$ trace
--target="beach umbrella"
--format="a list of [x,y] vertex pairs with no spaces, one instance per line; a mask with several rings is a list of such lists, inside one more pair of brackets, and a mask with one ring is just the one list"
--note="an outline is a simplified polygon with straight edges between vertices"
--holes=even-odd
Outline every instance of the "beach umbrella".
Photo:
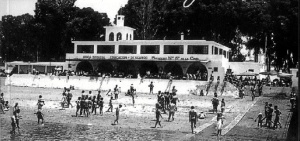
[[239,76],[255,76],[259,74],[252,72],[244,72],[236,75]]
[[294,75],[287,73],[286,73],[280,73],[276,76],[281,77],[290,77]]
[[259,74],[264,75],[272,75],[270,76],[276,75],[279,73],[273,70],[271,71],[260,72]]

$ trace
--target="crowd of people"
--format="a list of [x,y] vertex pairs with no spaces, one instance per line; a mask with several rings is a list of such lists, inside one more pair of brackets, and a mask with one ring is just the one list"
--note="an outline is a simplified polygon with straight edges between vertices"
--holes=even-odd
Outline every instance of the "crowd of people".
[[[99,90],[97,94],[93,94],[91,90],[87,92],[82,90],[81,96],[76,99],[75,102],[76,105],[72,106],[73,95],[70,88],[64,88],[63,93],[62,91],[61,109],[70,108],[76,107],[76,112],[74,117],[88,117],[92,114],[96,115],[98,113],[103,117],[104,107],[104,98]],[[163,118],[162,114],[168,114],[167,122],[171,122],[175,120],[175,114],[177,110],[177,105],[180,101],[177,95],[177,90],[174,85],[171,90],[172,83],[172,79],[170,79],[167,87],[164,92],[158,90],[157,97],[157,102],[155,105],[155,116],[156,120],[154,128],[158,125],[162,127],[161,123],[161,119]],[[235,85],[239,89],[240,93],[240,98],[244,98],[244,94],[245,85],[250,86],[252,101],[256,96],[256,94],[261,95],[262,91],[263,81],[256,79],[241,79],[243,78],[238,79],[234,76],[230,75],[226,75],[224,81],[221,91],[224,91],[224,87],[226,87],[226,83],[231,83]],[[258,121],[258,127],[262,127],[263,120],[266,120],[265,125],[270,128],[276,128],[281,127],[280,118],[281,113],[278,106],[274,106],[274,110],[272,107],[272,104],[266,103],[265,110],[265,116],[263,117],[262,113],[259,113],[256,119],[254,119]],[[223,124],[225,117],[224,118],[225,106],[225,100],[223,99],[220,101],[217,94],[217,88],[220,83],[220,77],[218,77],[217,82],[215,87],[214,96],[211,101],[212,101],[212,113],[217,113],[217,119],[216,123],[217,135],[220,136],[222,131]],[[196,133],[194,131],[197,121],[206,117],[206,113],[202,111],[198,114],[193,105],[189,112],[189,119],[191,126],[192,133]],[[108,110],[107,108],[106,112],[113,112],[113,100],[119,99],[119,95],[121,92],[121,88],[116,85],[113,90],[109,89],[104,96],[109,96]],[[12,133],[15,133],[15,129],[18,128],[19,129],[20,110],[17,102],[13,108],[13,116],[11,117],[12,123]],[[37,114],[38,124],[44,124],[44,116],[42,107],[46,104],[41,94],[38,99],[37,106],[37,111],[33,114]],[[130,96],[132,99],[132,105],[134,106],[137,95],[135,87],[131,84],[125,96]],[[1,93],[0,102],[0,112],[5,113],[4,111],[9,108],[8,101],[5,101],[3,97],[3,93]],[[120,108],[122,108],[121,104],[115,108],[115,112],[116,118],[113,123],[114,126],[119,123]],[[294,108],[296,104],[296,97],[293,92],[291,95],[291,104]],[[149,88],[149,94],[154,94],[154,85],[152,81],[148,86]],[[209,82],[210,86],[214,80],[214,78],[211,74]],[[275,118],[276,119],[272,120],[273,112],[275,114]],[[200,95],[204,95],[202,90]],[[219,104],[221,104],[220,108],[218,111]],[[207,91],[210,89],[208,87]]]

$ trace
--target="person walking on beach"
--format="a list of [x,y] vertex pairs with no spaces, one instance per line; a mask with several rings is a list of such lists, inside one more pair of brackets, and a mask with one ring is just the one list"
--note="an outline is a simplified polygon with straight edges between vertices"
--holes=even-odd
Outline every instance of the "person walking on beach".
[[221,137],[222,127],[223,127],[223,123],[221,118],[220,118],[218,119],[217,120],[217,125],[216,123],[217,133],[217,134],[218,139],[220,135]]
[[61,101],[61,105],[63,111],[65,108],[65,104],[67,104],[67,99],[66,94],[63,94],[62,100]]
[[70,104],[73,109],[73,104],[72,106],[71,101],[73,96],[71,92],[70,94],[70,89],[67,89],[66,97],[67,101],[67,104],[69,108]]
[[45,123],[44,122],[44,114],[40,111],[42,110],[38,109],[37,113],[33,113],[37,115],[38,121],[38,125],[40,122],[41,119],[41,124]]
[[112,110],[109,112],[112,112],[113,112],[113,104],[112,103],[113,97],[111,97],[109,103],[109,107],[106,112],[108,112],[110,111],[108,110]]
[[150,89],[150,93],[148,94],[153,94],[153,90],[154,86],[152,81],[148,86]]
[[189,121],[191,124],[191,128],[193,134],[194,132],[194,128],[196,128],[197,117],[197,113],[194,109],[194,106],[191,106],[191,110],[189,112]]
[[221,113],[224,113],[225,109],[225,104],[224,97],[221,102]]
[[274,108],[275,112],[274,110],[275,116],[273,128],[275,129],[278,128],[278,123],[281,129],[282,127],[282,126],[280,122],[280,118],[281,112],[278,108],[278,106],[274,106]]
[[162,128],[160,120],[160,118],[164,119],[163,118],[159,109],[156,109],[156,122],[154,128],[156,128],[157,124],[159,124],[161,128]]
[[118,125],[119,116],[120,108],[122,107],[121,103],[116,109],[116,118],[114,122],[114,126],[117,122]]

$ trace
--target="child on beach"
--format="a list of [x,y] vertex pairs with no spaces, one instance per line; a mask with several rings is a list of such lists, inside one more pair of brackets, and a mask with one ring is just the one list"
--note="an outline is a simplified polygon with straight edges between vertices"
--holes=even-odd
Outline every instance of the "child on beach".
[[41,124],[45,123],[44,122],[44,117],[43,119],[44,115],[41,111],[42,110],[38,109],[37,113],[33,113],[37,115],[38,120],[38,124],[40,123],[40,119],[41,121],[42,119]]
[[265,117],[263,118],[262,112],[261,114],[260,112],[255,120],[255,123],[258,118],[258,124],[257,125],[258,127],[262,127],[263,119],[264,121]]
[[116,118],[114,122],[114,126],[116,123],[118,124],[119,117],[119,113],[120,109],[122,106],[120,103],[119,107],[116,108]]

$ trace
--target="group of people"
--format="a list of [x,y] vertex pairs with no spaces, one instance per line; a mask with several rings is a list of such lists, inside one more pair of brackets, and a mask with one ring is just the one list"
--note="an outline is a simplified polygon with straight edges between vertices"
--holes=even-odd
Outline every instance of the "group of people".
[[[255,120],[255,122],[258,121],[258,122],[257,126],[260,127],[264,126],[262,125],[264,120],[266,120],[265,125],[266,127],[275,129],[279,127],[282,128],[282,126],[280,122],[280,118],[281,112],[278,108],[278,106],[274,106],[274,110],[271,103],[265,102],[265,107],[264,107],[265,112],[265,116],[263,118],[263,114],[261,113],[260,112]],[[275,115],[274,114],[275,118],[273,122],[272,120],[273,116],[273,112]]]

